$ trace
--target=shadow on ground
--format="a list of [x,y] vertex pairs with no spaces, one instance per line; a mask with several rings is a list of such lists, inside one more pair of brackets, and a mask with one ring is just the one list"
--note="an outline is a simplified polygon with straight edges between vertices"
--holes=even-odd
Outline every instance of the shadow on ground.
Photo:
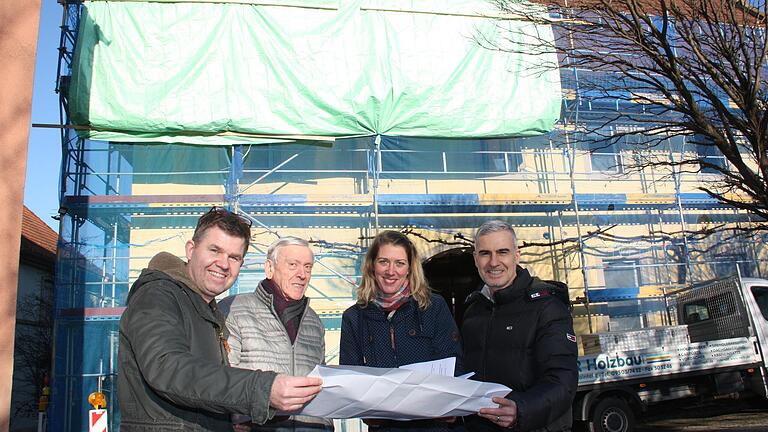
[[680,405],[671,405],[662,409],[652,410],[642,417],[635,432],[664,431],[668,432],[685,431],[690,432],[705,431],[753,432],[768,431],[768,401],[761,399],[752,399],[750,400],[729,400],[715,401],[691,407]]
[[[634,432],[712,432],[717,431],[740,432],[768,432],[768,402],[764,399],[752,399],[748,400],[726,400],[709,402],[694,406],[679,404],[668,404],[662,407],[655,407],[640,418]],[[573,432],[584,432],[589,431],[585,424],[574,424]]]

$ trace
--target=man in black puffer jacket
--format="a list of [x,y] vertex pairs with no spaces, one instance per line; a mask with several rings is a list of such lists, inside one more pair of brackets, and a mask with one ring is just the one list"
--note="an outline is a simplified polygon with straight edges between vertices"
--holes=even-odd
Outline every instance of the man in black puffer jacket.
[[553,294],[555,287],[531,276],[528,271],[518,265],[520,255],[513,229],[503,221],[490,221],[478,228],[475,237],[475,263],[485,284],[482,290],[469,295],[462,328],[465,369],[476,373],[473,379],[504,384],[514,390],[504,398],[493,398],[499,406],[480,409],[479,414],[465,419],[469,431],[491,431],[511,428],[516,431],[569,431],[572,423],[571,405],[577,388],[577,347],[569,308]]

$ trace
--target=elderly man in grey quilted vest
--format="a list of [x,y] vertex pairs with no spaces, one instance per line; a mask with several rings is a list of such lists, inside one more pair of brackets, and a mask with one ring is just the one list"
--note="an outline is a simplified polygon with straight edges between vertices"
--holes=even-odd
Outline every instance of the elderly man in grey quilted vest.
[[[227,317],[226,324],[230,334],[228,340],[230,349],[229,360],[233,367],[266,370],[293,375],[307,375],[317,364],[324,364],[324,328],[318,316],[309,305],[309,300],[305,295],[310,279],[314,261],[314,256],[306,240],[295,237],[284,237],[272,243],[268,249],[265,265],[266,279],[261,281],[254,292],[231,296],[220,302],[220,307]],[[256,431],[271,431],[288,432],[333,431],[333,425],[330,420],[296,415],[288,417],[277,417],[262,425],[253,425],[248,417],[239,416],[233,417],[234,429],[239,432]]]

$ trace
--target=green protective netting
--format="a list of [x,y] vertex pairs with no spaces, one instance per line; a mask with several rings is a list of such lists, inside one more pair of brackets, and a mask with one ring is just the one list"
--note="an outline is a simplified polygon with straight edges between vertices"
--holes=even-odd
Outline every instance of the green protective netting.
[[[440,0],[435,1],[307,0],[279,5],[189,2],[85,1],[69,98],[71,117],[82,136],[93,139],[132,142],[162,141],[201,144],[264,143],[288,136],[345,136],[374,135],[457,138],[536,135],[550,130],[559,117],[561,96],[559,74],[554,54],[541,54],[528,45],[537,38],[552,40],[552,28],[519,19],[499,19],[493,7],[485,1]],[[477,38],[507,46],[508,52],[480,47]]]

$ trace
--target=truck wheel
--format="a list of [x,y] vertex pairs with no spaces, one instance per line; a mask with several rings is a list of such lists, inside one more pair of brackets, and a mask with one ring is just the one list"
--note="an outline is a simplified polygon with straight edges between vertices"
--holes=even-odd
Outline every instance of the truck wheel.
[[607,397],[599,402],[594,409],[592,418],[589,421],[589,432],[631,432],[634,428],[634,414],[629,406],[623,399],[612,397]]

